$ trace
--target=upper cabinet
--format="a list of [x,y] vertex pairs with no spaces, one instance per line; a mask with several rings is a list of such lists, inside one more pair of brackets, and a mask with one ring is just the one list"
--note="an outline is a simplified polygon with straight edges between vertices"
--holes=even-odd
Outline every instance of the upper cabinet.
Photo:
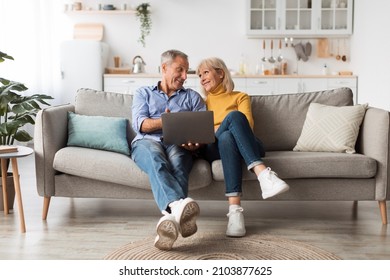
[[258,38],[265,37],[307,37],[340,36],[347,36],[352,34],[353,8],[353,0],[247,0],[247,33],[248,37]]

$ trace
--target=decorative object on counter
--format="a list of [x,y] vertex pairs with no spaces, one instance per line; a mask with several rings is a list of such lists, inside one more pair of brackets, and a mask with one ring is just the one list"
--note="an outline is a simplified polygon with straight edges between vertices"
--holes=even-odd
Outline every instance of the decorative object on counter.
[[115,68],[119,68],[121,65],[121,58],[118,56],[114,56],[114,66]]
[[241,75],[245,75],[247,70],[247,68],[245,56],[244,54],[241,54],[240,62],[239,67],[239,74]]
[[152,25],[150,8],[150,4],[148,3],[142,3],[136,7],[136,16],[137,18],[140,22],[140,36],[138,40],[142,45],[144,48],[146,44],[145,40],[146,38],[150,33]]
[[113,67],[110,67],[106,68],[106,73],[111,74],[131,74],[131,69],[128,67],[118,67],[120,68]]
[[144,73],[145,71],[145,66],[146,64],[141,56],[135,56],[133,59],[132,73],[136,74],[140,73]]
[[324,64],[322,70],[322,74],[324,75],[328,75],[328,68],[327,64]]
[[73,5],[73,10],[77,10],[76,11],[82,10],[82,3],[80,2],[74,2]]
[[353,74],[353,72],[351,71],[339,71],[338,75],[339,73],[339,75],[352,76]]
[[103,6],[103,10],[114,10],[117,8],[112,4],[106,4]]

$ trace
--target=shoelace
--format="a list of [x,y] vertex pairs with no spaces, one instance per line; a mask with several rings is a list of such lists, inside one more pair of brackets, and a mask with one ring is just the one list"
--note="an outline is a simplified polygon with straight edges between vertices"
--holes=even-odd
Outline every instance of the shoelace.
[[229,214],[228,212],[227,217],[229,217],[237,212],[242,212],[245,210],[241,207],[237,208],[234,210],[229,211]]
[[278,176],[276,172],[272,171],[270,167],[267,167],[268,174],[267,179],[271,180],[271,177],[274,176]]

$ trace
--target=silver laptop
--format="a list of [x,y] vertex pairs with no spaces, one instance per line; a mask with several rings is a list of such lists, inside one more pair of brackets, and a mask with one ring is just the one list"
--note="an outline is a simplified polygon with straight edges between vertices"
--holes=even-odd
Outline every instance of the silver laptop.
[[209,144],[215,141],[213,113],[213,111],[187,111],[185,112],[180,112],[166,113],[162,114],[162,120],[163,142],[165,144],[175,144],[179,145],[191,142],[192,143]]

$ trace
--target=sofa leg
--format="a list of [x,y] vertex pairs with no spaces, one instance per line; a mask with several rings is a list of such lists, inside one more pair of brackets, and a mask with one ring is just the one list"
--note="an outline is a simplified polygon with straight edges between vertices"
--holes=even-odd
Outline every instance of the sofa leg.
[[43,210],[42,215],[42,219],[45,220],[47,219],[48,212],[49,208],[50,202],[51,197],[44,197]]
[[378,201],[381,215],[383,225],[387,225],[387,213],[386,200],[382,200],[384,201]]

